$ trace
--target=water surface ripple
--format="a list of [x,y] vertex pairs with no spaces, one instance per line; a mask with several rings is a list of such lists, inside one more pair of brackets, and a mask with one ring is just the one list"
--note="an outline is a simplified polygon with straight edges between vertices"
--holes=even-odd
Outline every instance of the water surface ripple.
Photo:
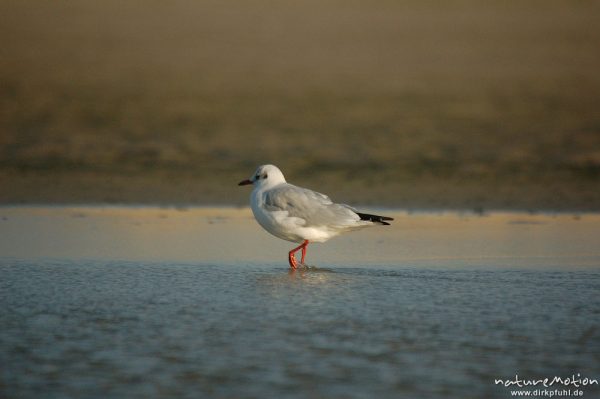
[[559,271],[498,269],[443,269],[356,267],[307,270],[291,273],[281,265],[245,264],[205,264],[129,261],[31,261],[0,259],[0,365],[0,391],[3,397],[147,398],[151,397],[286,398],[509,397],[507,389],[493,385],[494,378],[510,378],[518,375],[538,377],[578,373],[597,378],[600,367],[600,270]]

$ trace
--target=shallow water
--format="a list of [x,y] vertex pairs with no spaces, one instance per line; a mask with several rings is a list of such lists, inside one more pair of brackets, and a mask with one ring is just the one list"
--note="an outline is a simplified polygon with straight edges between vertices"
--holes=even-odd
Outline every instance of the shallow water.
[[[383,262],[357,260],[341,265],[331,261],[329,252],[317,252],[324,260],[315,268],[290,272],[284,262],[256,260],[238,261],[235,249],[221,262],[131,259],[85,259],[77,248],[70,259],[60,247],[61,237],[43,244],[31,241],[32,254],[0,258],[0,392],[2,397],[53,397],[102,398],[108,397],[329,398],[449,398],[510,398],[510,389],[493,384],[495,378],[510,379],[517,375],[532,378],[578,375],[600,379],[600,268],[594,248],[584,248],[583,257],[564,255],[554,258],[539,252],[529,259],[521,253],[491,256],[477,258],[480,248],[462,257],[426,258],[412,252],[415,261],[401,251],[395,264],[385,242],[380,244]],[[64,219],[77,224],[55,228],[66,230],[93,223],[102,237],[102,219],[89,214]],[[39,248],[52,245],[63,254],[60,260],[41,255]],[[228,221],[230,235],[234,241],[245,222]],[[511,231],[536,228],[537,224],[510,223]],[[428,224],[420,216],[411,219],[414,231]],[[455,246],[466,248],[467,231],[455,238]],[[582,388],[587,398],[600,394],[598,386]],[[19,235],[5,225],[3,232],[13,240]],[[362,246],[376,245],[363,234]],[[15,212],[7,217],[27,225]],[[490,223],[476,217],[465,223]],[[514,248],[530,248],[525,241]],[[351,251],[346,242],[336,244]],[[566,237],[563,247],[573,246]],[[46,233],[30,231],[30,237]],[[526,267],[530,259],[536,267]]]

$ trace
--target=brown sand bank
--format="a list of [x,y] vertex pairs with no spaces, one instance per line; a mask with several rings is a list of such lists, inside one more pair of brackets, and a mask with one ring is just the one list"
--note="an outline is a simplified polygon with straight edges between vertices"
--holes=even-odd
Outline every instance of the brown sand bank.
[[[477,211],[507,209],[534,211],[599,211],[598,187],[584,182],[557,181],[553,179],[530,181],[516,180],[500,184],[496,181],[461,181],[432,177],[415,180],[409,179],[384,181],[385,175],[378,176],[373,180],[358,178],[350,173],[332,173],[326,171],[320,176],[291,175],[292,182],[326,193],[335,201],[358,205],[380,206],[410,209],[464,209]],[[75,173],[71,174],[55,173],[25,173],[2,178],[1,199],[6,204],[32,203],[37,204],[74,204],[105,203],[109,204],[200,205],[228,204],[233,205],[248,205],[249,187],[238,187],[236,182],[249,176],[230,173],[216,174],[212,176],[169,173],[134,175],[91,173]]]
[[599,2],[530,1],[524,2],[370,2],[307,1],[294,4],[258,0],[194,2],[79,2],[5,1],[0,4],[2,45],[0,61],[0,203],[72,203],[95,202],[159,203],[246,203],[247,191],[235,187],[236,182],[249,176],[258,163],[277,163],[292,181],[330,194],[338,201],[403,207],[559,209],[600,210],[600,64]]

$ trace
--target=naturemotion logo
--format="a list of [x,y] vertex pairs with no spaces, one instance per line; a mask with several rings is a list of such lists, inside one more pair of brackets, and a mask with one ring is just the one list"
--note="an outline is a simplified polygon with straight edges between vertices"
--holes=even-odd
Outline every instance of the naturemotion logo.
[[[532,379],[519,377],[516,373],[514,378],[506,379],[494,379],[495,385],[500,385],[508,388],[512,388],[510,392],[511,396],[553,397],[554,396],[560,397],[583,396],[584,392],[580,388],[599,385],[598,379],[593,378],[583,377],[578,372],[577,375],[573,374],[569,377],[564,377],[558,376],[543,378]],[[530,391],[534,388],[539,388],[532,391]]]
[[513,386],[520,387],[536,386],[541,385],[545,387],[550,387],[554,385],[572,386],[576,388],[593,385],[597,385],[599,384],[597,379],[591,379],[586,377],[582,378],[578,372],[577,376],[573,375],[565,378],[557,376],[550,378],[531,379],[519,378],[518,374],[515,375],[514,379],[509,379],[505,380],[501,379],[495,379],[494,381],[496,385],[501,385],[505,387],[509,387]]

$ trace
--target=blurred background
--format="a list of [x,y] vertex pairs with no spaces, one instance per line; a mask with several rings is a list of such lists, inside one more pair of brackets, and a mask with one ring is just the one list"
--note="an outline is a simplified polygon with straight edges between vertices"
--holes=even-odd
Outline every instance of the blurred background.
[[298,2],[262,0],[174,1],[0,0],[0,203],[52,203],[247,204],[249,191],[235,185],[262,163],[278,164],[290,182],[328,193],[336,201],[366,205],[427,209],[600,210],[600,1],[502,1],[498,0],[400,1],[305,0]]

